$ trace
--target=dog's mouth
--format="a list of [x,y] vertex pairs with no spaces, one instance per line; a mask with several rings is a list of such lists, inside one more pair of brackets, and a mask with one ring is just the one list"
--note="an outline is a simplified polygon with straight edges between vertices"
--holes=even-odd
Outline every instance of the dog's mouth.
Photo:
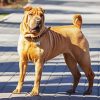
[[33,38],[38,36],[40,32],[42,27],[40,26],[42,25],[36,25],[35,27],[31,28],[30,29],[30,33],[25,34],[25,38]]
[[36,24],[32,27],[30,27],[30,33],[34,34],[35,35],[36,35],[41,31],[42,27],[42,22],[40,21],[41,22],[36,22]]
[[41,25],[36,25],[35,27],[31,28],[30,27],[30,32],[34,34],[38,32],[40,32],[41,28]]

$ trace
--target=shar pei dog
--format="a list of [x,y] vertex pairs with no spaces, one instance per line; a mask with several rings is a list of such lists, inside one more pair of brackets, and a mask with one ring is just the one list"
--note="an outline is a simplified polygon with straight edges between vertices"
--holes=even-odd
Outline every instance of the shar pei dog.
[[73,17],[73,23],[72,25],[62,26],[56,26],[47,28],[45,25],[44,21],[45,19],[44,15],[44,11],[41,7],[36,7],[28,6],[24,7],[24,16],[21,24],[20,25],[20,34],[18,43],[19,63],[20,73],[17,87],[16,88],[13,92],[14,93],[21,93],[22,87],[23,87],[24,79],[26,72],[28,60],[34,62],[35,66],[35,75],[34,86],[32,90],[28,95],[35,96],[39,95],[39,92],[41,77],[44,63],[49,60],[55,57],[60,54],[63,54],[65,61],[73,76],[73,84],[70,90],[69,90],[66,92],[70,94],[75,93],[76,88],[79,82],[81,75],[79,70],[77,66],[78,63],[84,72],[87,78],[88,82],[88,86],[87,90],[84,93],[84,95],[88,95],[92,93],[93,82],[94,78],[94,74],[92,70],[91,65],[89,50],[89,45],[87,40],[81,30],[82,20],[82,18],[80,14],[75,14]]

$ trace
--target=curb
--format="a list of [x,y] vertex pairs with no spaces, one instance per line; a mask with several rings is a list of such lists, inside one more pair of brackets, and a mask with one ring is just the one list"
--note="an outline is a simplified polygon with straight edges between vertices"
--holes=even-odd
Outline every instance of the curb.
[[10,14],[1,19],[0,18],[0,22],[2,22],[6,20],[14,14],[13,12],[12,14]]
[[11,13],[9,14],[14,13],[22,13],[24,11],[21,9],[13,9],[7,8],[9,9],[3,8],[0,9],[0,14],[3,13]]

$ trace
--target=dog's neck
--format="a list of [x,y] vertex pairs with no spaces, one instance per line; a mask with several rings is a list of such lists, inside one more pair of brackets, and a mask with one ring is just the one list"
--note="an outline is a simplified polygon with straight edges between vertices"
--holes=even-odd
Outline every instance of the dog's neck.
[[39,42],[41,37],[47,33],[50,28],[51,27],[48,28],[44,27],[41,31],[39,35],[35,37],[33,37],[31,38],[33,42]]
[[30,37],[32,36],[28,37],[24,37],[27,39],[31,40],[31,41],[39,43],[40,42],[40,38],[47,33],[48,33],[48,32],[50,28],[49,26],[49,28],[45,27],[43,27],[39,33],[39,35],[38,36]]

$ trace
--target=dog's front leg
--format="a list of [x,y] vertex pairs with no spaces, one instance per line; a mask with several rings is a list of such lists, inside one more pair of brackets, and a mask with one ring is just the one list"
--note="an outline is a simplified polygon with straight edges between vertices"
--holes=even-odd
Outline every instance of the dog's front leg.
[[34,86],[32,90],[29,94],[32,96],[36,96],[39,95],[39,90],[41,78],[43,66],[43,64],[39,59],[37,62],[36,60],[35,67],[35,75]]
[[20,74],[18,84],[16,88],[13,92],[15,94],[19,94],[21,92],[24,80],[26,72],[27,65],[27,61],[20,60],[19,63]]

